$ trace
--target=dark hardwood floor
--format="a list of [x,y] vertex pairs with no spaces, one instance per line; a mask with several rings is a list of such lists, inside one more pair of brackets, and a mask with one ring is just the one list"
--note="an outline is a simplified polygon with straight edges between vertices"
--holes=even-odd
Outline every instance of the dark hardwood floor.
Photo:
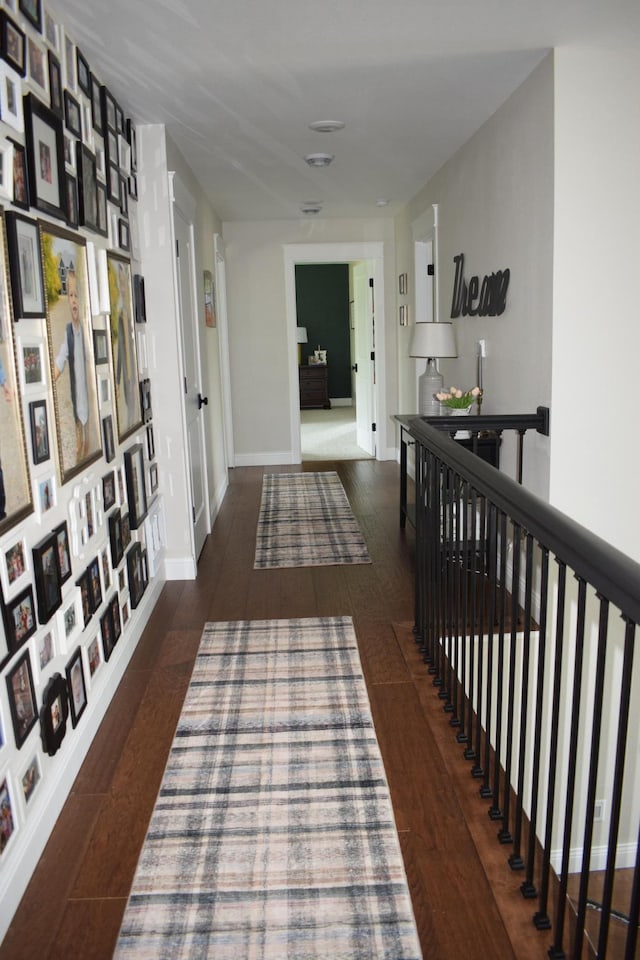
[[507,851],[496,842],[496,830],[456,745],[448,721],[412,638],[413,596],[413,532],[398,529],[398,465],[371,461],[303,464],[302,470],[337,469],[369,546],[372,565],[256,571],[252,565],[263,472],[294,472],[297,468],[240,468],[230,471],[230,485],[213,531],[204,548],[196,581],[167,583],[89,753],[0,950],[0,960],[46,960],[50,958],[101,960],[111,957],[135,867],[159,785],[205,621],[331,615],[353,616],[378,736],[387,771],[424,955],[429,960],[509,960],[543,960],[550,937],[533,929],[530,905],[519,896],[518,881],[506,865]]

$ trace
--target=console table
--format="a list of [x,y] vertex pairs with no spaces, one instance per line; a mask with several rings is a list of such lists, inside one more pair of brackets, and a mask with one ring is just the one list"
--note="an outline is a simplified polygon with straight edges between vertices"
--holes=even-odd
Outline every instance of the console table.
[[[394,418],[400,425],[400,527],[405,528],[407,519],[415,528],[415,504],[407,504],[407,447],[414,444],[410,436],[409,429],[411,421],[417,418],[419,414],[395,414]],[[501,439],[497,433],[473,438],[454,438],[456,443],[477,454],[484,461],[497,468],[499,467],[499,455]],[[465,420],[455,422],[451,429],[469,429],[469,425]]]
[[324,364],[307,365],[301,364],[299,368],[300,409],[311,409],[315,408],[330,409],[331,405],[328,390],[328,367]]

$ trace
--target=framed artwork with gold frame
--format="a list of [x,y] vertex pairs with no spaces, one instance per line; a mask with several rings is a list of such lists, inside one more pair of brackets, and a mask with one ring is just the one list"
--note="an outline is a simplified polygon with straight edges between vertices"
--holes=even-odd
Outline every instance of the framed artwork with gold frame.
[[139,377],[136,347],[131,268],[129,260],[111,252],[107,253],[107,265],[110,308],[110,324],[115,393],[115,401],[118,439],[120,443],[142,426],[142,416],[139,385]]

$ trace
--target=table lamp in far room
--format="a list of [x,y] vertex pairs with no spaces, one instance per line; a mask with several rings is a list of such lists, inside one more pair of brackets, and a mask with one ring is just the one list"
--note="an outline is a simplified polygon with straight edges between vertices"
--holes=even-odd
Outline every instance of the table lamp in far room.
[[426,370],[419,378],[418,412],[420,416],[437,416],[441,414],[440,402],[435,398],[435,394],[443,390],[444,380],[437,367],[437,358],[452,358],[457,356],[453,324],[445,322],[419,322],[415,324],[409,353],[411,357],[427,359]]
[[301,365],[302,361],[302,344],[306,344],[308,341],[307,328],[298,326],[297,329],[298,359],[298,365]]

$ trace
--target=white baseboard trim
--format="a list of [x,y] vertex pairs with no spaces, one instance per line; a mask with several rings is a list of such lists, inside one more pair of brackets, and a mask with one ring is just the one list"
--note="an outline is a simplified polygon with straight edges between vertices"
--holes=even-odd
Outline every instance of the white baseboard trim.
[[381,461],[394,460],[399,460],[399,455],[397,449],[394,447],[389,447],[377,453],[377,459]]
[[[151,581],[139,606],[131,612],[130,619],[114,649],[108,664],[103,663],[93,682],[94,694],[89,694],[87,705],[78,728],[72,730],[70,717],[67,722],[67,733],[54,759],[41,754],[42,765],[50,765],[31,801],[26,821],[18,804],[18,784],[15,779],[11,782],[14,811],[18,813],[17,829],[3,852],[0,888],[0,943],[5,935],[57,820],[70,793],[77,775],[149,619],[164,584],[160,576]],[[36,733],[32,732],[25,751],[25,763],[33,751]]]
[[[637,848],[636,844],[630,843],[621,843],[616,847],[616,869],[633,868],[636,862]],[[606,869],[608,849],[607,845],[592,846],[590,865],[590,871],[602,871]],[[579,873],[582,869],[583,852],[581,848],[572,848],[569,855],[568,873]],[[556,873],[560,874],[562,863],[562,850],[552,850],[550,860],[552,866]]]
[[214,493],[213,498],[210,498],[209,508],[211,528],[212,527],[217,517],[229,484],[227,471],[225,471],[223,478]]
[[235,466],[268,466],[294,464],[295,462],[291,451],[269,453],[261,452],[242,454],[236,454],[235,461]]
[[164,565],[165,574],[168,581],[181,580],[192,580],[196,578],[197,572],[197,565],[192,556],[181,558],[165,558]]

